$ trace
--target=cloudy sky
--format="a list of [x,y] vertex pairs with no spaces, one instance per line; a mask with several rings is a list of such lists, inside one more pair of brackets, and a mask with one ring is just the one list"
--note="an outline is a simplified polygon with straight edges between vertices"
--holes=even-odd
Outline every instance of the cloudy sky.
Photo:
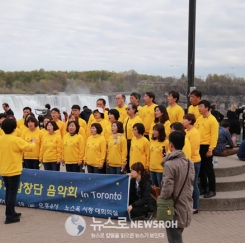
[[[1,17],[0,22],[0,70],[8,71],[21,70],[33,70],[43,68],[47,70],[106,70],[119,72],[133,69],[139,73],[167,76],[174,76],[179,77],[182,73],[187,74],[188,30],[188,21],[189,1],[185,0],[69,0],[10,0],[6,1],[0,0]],[[203,77],[210,73],[227,74],[245,77],[245,0],[197,0],[196,45],[196,76]]]

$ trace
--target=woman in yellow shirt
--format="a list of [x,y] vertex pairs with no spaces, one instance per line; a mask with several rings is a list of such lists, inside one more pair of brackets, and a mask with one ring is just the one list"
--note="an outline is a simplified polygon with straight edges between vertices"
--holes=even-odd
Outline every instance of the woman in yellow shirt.
[[157,124],[162,124],[164,126],[165,130],[166,137],[167,139],[171,131],[170,127],[171,123],[169,119],[169,116],[166,107],[163,105],[159,105],[154,108],[155,118],[156,119],[152,122],[151,127],[149,134],[149,138],[151,139],[153,132],[153,127]]
[[102,134],[103,129],[102,128],[101,124],[97,123],[93,123],[90,130],[91,136],[89,136],[86,143],[84,161],[85,165],[87,165],[88,173],[98,173],[102,174],[103,172],[103,167],[106,155],[106,142],[105,138]]
[[6,217],[5,224],[9,224],[19,222],[20,220],[21,213],[17,213],[15,210],[16,198],[18,190],[20,180],[20,176],[22,171],[22,153],[25,151],[32,151],[35,147],[35,139],[32,139],[32,143],[28,143],[21,138],[12,135],[15,129],[16,129],[17,125],[16,121],[12,119],[5,119],[2,123],[2,127],[4,134],[0,138],[0,175],[2,176],[6,190],[5,195],[6,210],[5,213]]
[[171,124],[171,132],[174,131],[181,131],[185,136],[185,142],[184,146],[182,150],[186,157],[187,158],[191,160],[192,151],[191,149],[191,145],[189,139],[187,138],[185,130],[183,124],[179,122],[175,122]]
[[186,136],[189,140],[191,145],[192,154],[191,159],[194,164],[195,174],[195,178],[193,184],[194,188],[193,193],[193,214],[197,214],[198,213],[199,205],[199,199],[200,193],[198,185],[198,180],[201,163],[201,159],[199,151],[200,149],[200,134],[198,130],[194,127],[194,124],[196,120],[195,115],[189,113],[184,116],[183,120],[183,124],[186,129]]
[[69,120],[67,129],[68,133],[64,136],[63,141],[63,162],[66,166],[66,171],[69,172],[79,172],[84,158],[85,147],[85,143],[83,137],[79,134],[79,129],[80,127],[77,121],[70,121]]
[[149,157],[150,143],[148,139],[144,137],[145,129],[144,125],[141,123],[136,123],[133,127],[134,135],[133,139],[132,137],[130,152],[130,168],[134,163],[141,162],[146,170],[149,170]]
[[150,152],[149,167],[152,184],[160,188],[162,179],[163,169],[162,163],[163,159],[166,154],[162,153],[168,151],[168,141],[166,138],[165,130],[163,125],[161,124],[156,124],[153,128],[153,134],[151,138],[150,145]]
[[36,146],[34,150],[30,152],[28,151],[23,153],[25,154],[23,155],[24,161],[24,167],[28,169],[39,169],[39,162],[40,150],[42,135],[42,133],[39,128],[39,124],[37,120],[34,116],[29,116],[27,120],[26,119],[27,128],[21,135],[22,139],[26,140],[25,141],[30,143],[30,142],[34,137],[36,141]]
[[48,133],[44,135],[42,139],[40,153],[40,157],[39,161],[44,164],[44,169],[47,170],[59,171],[60,169],[60,163],[62,160],[62,153],[63,155],[62,148],[62,141],[60,133],[55,133],[56,130],[59,130],[59,128],[55,121],[49,121],[46,126]]
[[111,127],[112,132],[112,136],[109,137],[108,144],[107,163],[109,167],[110,170],[110,174],[122,174],[125,168],[126,163],[127,149],[127,142],[124,136],[123,135],[124,131],[122,122],[116,121],[112,123],[112,129]]
[[127,116],[124,121],[124,134],[126,138],[127,142],[127,163],[126,167],[127,173],[130,173],[129,160],[130,162],[130,153],[131,141],[134,136],[133,127],[136,123],[143,123],[142,119],[137,115],[138,110],[136,104],[132,103],[129,103],[127,109],[126,107],[127,112]]

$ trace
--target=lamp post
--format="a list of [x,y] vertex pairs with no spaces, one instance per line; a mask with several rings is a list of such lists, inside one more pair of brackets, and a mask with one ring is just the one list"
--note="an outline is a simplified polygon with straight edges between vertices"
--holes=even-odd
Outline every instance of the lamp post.
[[195,59],[195,35],[196,15],[196,0],[189,0],[189,15],[188,34],[188,56],[187,75],[188,84],[187,91],[187,102],[188,106],[190,105],[189,98],[189,94],[193,88],[190,87],[194,87],[194,83]]

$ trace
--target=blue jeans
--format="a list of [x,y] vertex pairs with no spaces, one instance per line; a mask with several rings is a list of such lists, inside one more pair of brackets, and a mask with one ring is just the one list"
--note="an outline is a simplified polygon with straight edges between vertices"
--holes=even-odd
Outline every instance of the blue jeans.
[[37,159],[24,159],[24,167],[28,169],[39,169],[39,160]]
[[5,188],[6,186],[5,199],[6,208],[5,212],[6,218],[9,219],[14,218],[15,214],[15,206],[17,193],[20,180],[20,175],[15,175],[17,176],[2,176],[4,183]]
[[152,183],[153,184],[158,187],[160,188],[161,186],[162,177],[162,173],[158,172],[156,172],[150,171],[150,175]]
[[98,169],[98,167],[90,166],[92,165],[87,165],[88,174],[89,173],[96,173],[103,174],[103,169]]
[[115,167],[109,166],[110,172],[110,174],[122,174],[121,169],[121,167]]
[[60,164],[57,164],[57,162],[45,162],[43,163],[44,167],[45,170],[58,171],[60,170]]
[[198,209],[199,207],[199,199],[200,193],[198,185],[198,181],[199,173],[201,165],[201,162],[196,162],[195,164],[194,162],[195,176],[193,186],[194,187],[193,194],[193,207],[194,209]]

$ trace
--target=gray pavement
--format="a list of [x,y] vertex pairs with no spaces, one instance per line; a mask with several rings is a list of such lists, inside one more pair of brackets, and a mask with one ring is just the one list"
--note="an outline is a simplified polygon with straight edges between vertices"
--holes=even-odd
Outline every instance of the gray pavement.
[[[20,207],[16,207],[17,212],[21,212],[22,214],[20,223],[5,225],[4,220],[5,205],[0,205],[0,242],[9,243],[21,242],[25,243],[54,242],[101,242],[141,242],[168,242],[165,233],[165,229],[148,228],[136,229],[101,229],[101,231],[94,231],[93,227],[89,225],[93,223],[92,218],[88,217],[82,216],[86,222],[86,229],[82,235],[75,237],[68,234],[65,229],[65,223],[67,219],[71,214],[67,213]],[[203,211],[193,216],[191,226],[185,229],[183,234],[185,243],[245,243],[245,232],[244,228],[245,224],[245,210],[241,210],[239,211]],[[107,222],[107,219],[102,219],[96,218],[104,223]],[[93,240],[93,236],[101,237]],[[116,224],[119,223],[115,220],[111,221]],[[130,222],[126,223],[129,227]],[[123,236],[128,238],[122,238]]]

